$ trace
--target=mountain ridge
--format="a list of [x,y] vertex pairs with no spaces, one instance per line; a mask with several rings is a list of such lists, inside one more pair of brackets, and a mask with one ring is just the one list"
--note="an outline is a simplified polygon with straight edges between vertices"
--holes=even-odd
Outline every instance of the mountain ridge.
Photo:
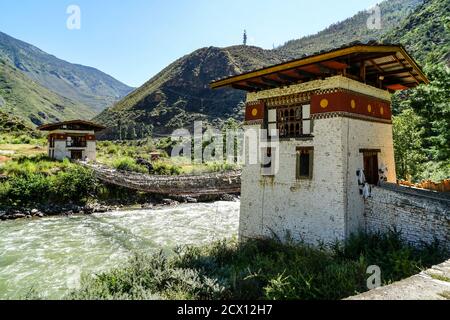
[[90,107],[94,112],[98,113],[133,90],[134,89],[115,79],[111,76],[93,67],[79,64],[73,64],[48,53],[33,45],[0,32],[0,57],[7,61],[30,78],[44,87],[62,96]]
[[7,61],[0,58],[0,111],[12,117],[18,117],[30,128],[40,125],[46,122],[55,122],[59,121],[79,118],[88,119],[96,115],[89,107],[59,95],[42,86],[29,78],[21,71]]
[[[330,48],[324,45],[324,34],[329,38],[337,38],[332,45],[339,46],[361,39],[353,29],[356,25],[360,29],[367,29],[366,23],[369,14],[362,12],[344,21],[333,25],[317,34],[300,39],[289,41],[284,45],[273,50],[265,50],[257,47],[247,46],[234,46],[222,48],[212,47],[202,48],[180,58],[165,68],[139,88],[95,117],[95,120],[105,125],[109,128],[103,133],[102,138],[115,139],[128,135],[119,133],[124,123],[133,132],[133,127],[151,126],[156,134],[167,134],[176,129],[190,125],[195,120],[206,121],[216,126],[221,126],[227,118],[233,118],[239,121],[243,119],[243,110],[242,105],[245,100],[245,93],[232,89],[209,90],[209,83],[214,80],[279,63]],[[393,0],[380,3],[381,10],[386,14],[384,21],[384,27],[398,24],[420,4],[423,0]],[[363,32],[366,36],[362,39],[369,41],[374,37],[380,42],[384,29],[367,32]],[[341,30],[341,38],[336,37],[335,29]],[[315,45],[305,46],[305,40]]]

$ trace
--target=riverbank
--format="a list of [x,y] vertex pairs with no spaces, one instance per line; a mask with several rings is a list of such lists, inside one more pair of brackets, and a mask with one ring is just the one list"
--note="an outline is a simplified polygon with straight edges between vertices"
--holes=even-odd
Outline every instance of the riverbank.
[[[117,210],[146,209],[163,206],[172,206],[181,203],[188,203],[209,202],[221,200],[235,201],[235,196],[226,194],[227,190],[219,190],[214,194],[207,194],[197,193],[185,186],[184,189],[192,191],[193,195],[173,195],[164,191],[165,195],[157,194],[160,190],[156,187],[151,193],[124,185],[118,185],[111,179],[100,176],[97,170],[99,166],[85,166],[65,160],[61,162],[51,160],[43,156],[20,158],[0,166],[0,221],[27,218],[40,218],[57,215],[68,216],[76,214],[84,214],[103,213]],[[166,177],[135,174],[141,183],[151,183],[152,179],[167,180],[175,194],[181,188],[177,183],[178,179],[183,180],[193,180],[186,176],[182,177]],[[102,172],[119,175],[115,180],[128,181],[130,173],[122,172],[111,169],[107,170],[101,166]],[[214,178],[211,183],[214,184],[218,178]]]
[[136,253],[151,254],[161,251],[167,251],[178,246],[191,245],[203,245],[237,235],[239,219],[239,202],[227,202],[221,201],[208,203],[181,203],[177,205],[156,207],[149,209],[139,209],[137,205],[132,211],[114,211],[89,215],[55,216],[42,219],[26,219],[10,220],[0,223],[0,299],[23,299],[33,297],[35,292],[41,299],[62,299],[72,290],[80,287],[80,280],[84,275],[99,274],[121,266]]
[[331,248],[320,248],[291,243],[284,244],[277,241],[267,240],[257,240],[240,243],[236,241],[222,241],[202,246],[188,246],[177,250],[175,254],[135,255],[123,266],[101,274],[83,278],[80,290],[74,290],[67,298],[85,300],[136,300],[145,299],[192,300],[340,300],[356,294],[368,291],[368,267],[375,265],[381,269],[381,283],[385,285],[411,276],[448,258],[448,252],[438,246],[416,248],[401,240],[400,234],[394,232],[387,234],[362,234],[353,236],[346,243],[337,243]]
[[239,195],[233,194],[223,194],[225,195],[204,196],[192,197],[176,196],[164,198],[160,196],[153,195],[147,195],[148,201],[133,201],[133,196],[126,201],[110,199],[109,201],[93,202],[86,204],[50,204],[38,205],[34,207],[25,207],[19,208],[15,207],[5,208],[0,208],[0,221],[4,221],[20,219],[32,219],[59,216],[90,215],[97,213],[104,213],[116,211],[130,211],[146,209],[156,209],[166,207],[173,207],[181,204],[208,203],[219,201],[234,202],[239,201]]

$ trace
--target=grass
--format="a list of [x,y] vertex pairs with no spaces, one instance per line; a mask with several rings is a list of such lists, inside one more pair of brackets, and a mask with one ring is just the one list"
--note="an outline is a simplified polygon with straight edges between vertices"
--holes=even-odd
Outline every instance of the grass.
[[[201,174],[227,171],[240,169],[238,165],[225,163],[211,162],[200,164],[194,164],[181,157],[169,158],[165,150],[159,149],[165,146],[159,142],[149,139],[144,140],[130,141],[119,141],[115,142],[107,141],[99,142],[97,146],[97,161],[108,166],[121,170],[140,173],[148,173],[156,175],[160,175]],[[138,165],[135,161],[140,158],[152,163],[153,169],[149,171],[146,166]],[[160,159],[156,161],[151,161],[150,153],[159,151],[161,155]]]
[[133,158],[125,156],[126,157],[121,157],[114,160],[113,163],[113,167],[118,170],[124,171],[135,172],[139,173],[148,174],[149,172],[148,168],[144,167],[146,166],[138,165],[136,162]]
[[429,274],[433,279],[445,282],[449,282],[450,284],[450,278],[445,276],[434,274]]
[[400,234],[394,232],[384,235],[379,234],[369,235],[362,234],[354,236],[346,243],[335,244],[332,249],[314,248],[302,244],[284,243],[268,240],[251,241],[241,244],[234,240],[218,242],[204,247],[195,247],[189,246],[177,249],[170,255],[159,253],[148,256],[136,255],[125,265],[105,273],[93,276],[84,276],[80,289],[69,293],[67,299],[136,299],[245,300],[249,299],[266,300],[337,300],[367,291],[366,282],[369,276],[366,272],[368,266],[377,265],[381,268],[383,285],[409,277],[434,264],[442,262],[449,254],[436,245],[416,249],[401,241]]
[[8,180],[0,182],[0,206],[21,207],[31,205],[53,203],[83,202],[96,191],[97,185],[93,172],[89,169],[73,163],[67,160],[59,162],[48,159],[43,155],[32,157],[23,157],[6,163],[0,166],[0,174],[8,176]]
[[441,292],[440,296],[448,300],[450,300],[450,291],[446,291],[442,293]]

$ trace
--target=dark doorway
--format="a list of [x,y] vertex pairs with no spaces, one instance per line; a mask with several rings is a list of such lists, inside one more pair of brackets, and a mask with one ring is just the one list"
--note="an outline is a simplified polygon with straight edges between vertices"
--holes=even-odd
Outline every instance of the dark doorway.
[[371,184],[372,185],[378,185],[379,181],[379,176],[378,157],[378,153],[376,152],[364,152],[364,170],[366,178],[367,183]]
[[80,150],[74,150],[72,151],[71,152],[71,159],[74,160],[82,160],[82,151]]

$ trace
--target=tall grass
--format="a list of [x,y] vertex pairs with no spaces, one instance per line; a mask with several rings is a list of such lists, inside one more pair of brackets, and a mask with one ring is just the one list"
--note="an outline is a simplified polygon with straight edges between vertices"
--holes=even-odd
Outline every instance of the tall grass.
[[81,288],[71,293],[68,299],[213,299],[314,300],[332,300],[341,299],[367,290],[366,283],[368,276],[366,272],[368,265],[377,265],[381,267],[384,285],[402,279],[444,260],[448,254],[437,245],[417,249],[403,242],[399,234],[394,232],[388,234],[362,235],[353,236],[348,242],[336,244],[332,250],[319,249],[299,244],[284,244],[274,241],[250,241],[239,245],[236,241],[225,241],[202,247],[187,247],[179,248],[170,256],[160,253],[149,256],[136,255],[124,266],[96,276],[84,277]]
[[144,166],[140,165],[139,166],[133,158],[126,156],[118,158],[113,162],[113,167],[118,170],[131,172],[144,173],[149,173],[149,169]]
[[0,183],[0,204],[7,206],[23,206],[49,203],[82,202],[96,190],[96,180],[93,173],[90,169],[71,163],[67,160],[60,162],[53,161],[43,156],[29,158],[21,158],[15,161],[10,161],[0,168],[0,173],[6,174],[9,178],[8,180]]

